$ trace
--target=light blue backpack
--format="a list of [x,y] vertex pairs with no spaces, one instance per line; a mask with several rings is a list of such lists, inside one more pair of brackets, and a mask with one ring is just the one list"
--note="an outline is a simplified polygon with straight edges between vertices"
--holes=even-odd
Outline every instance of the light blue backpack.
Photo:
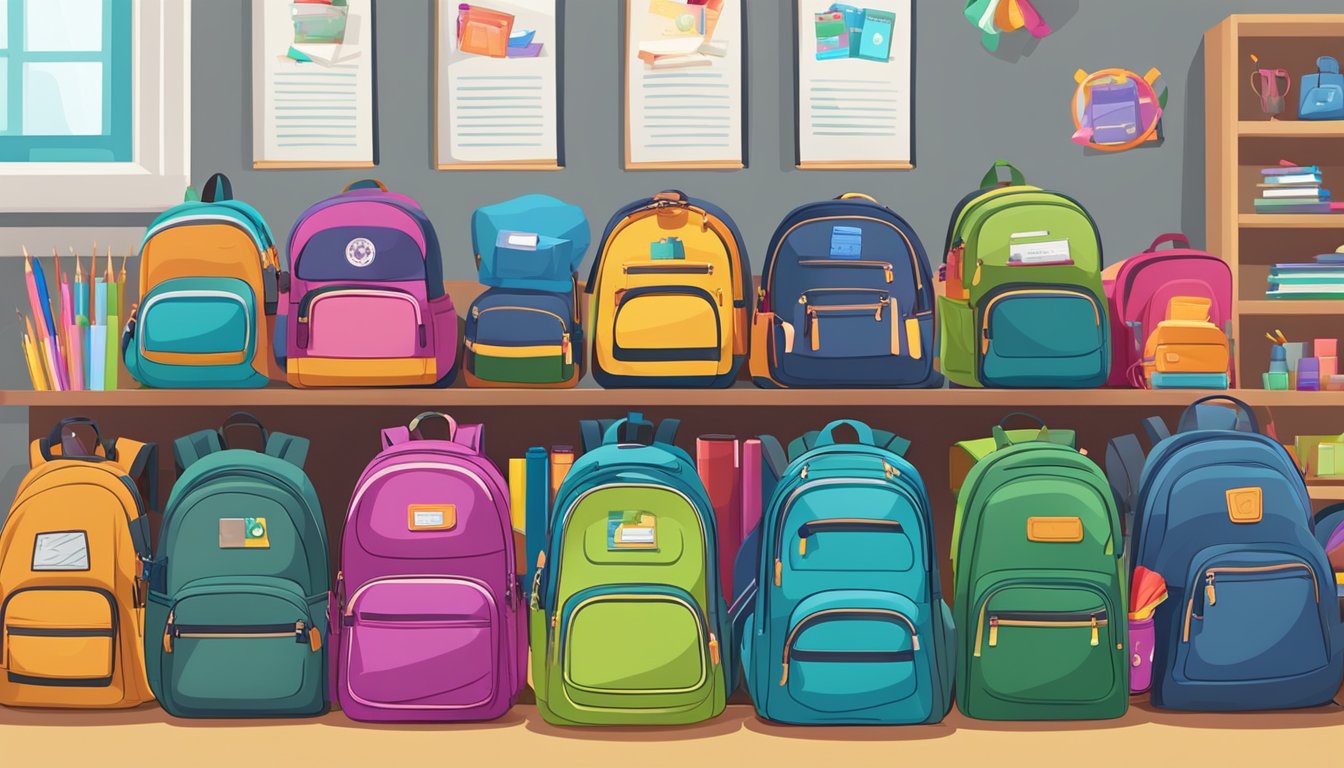
[[[754,597],[745,594],[734,601],[753,600],[742,629],[742,670],[759,715],[768,720],[794,724],[911,724],[940,722],[950,709],[956,644],[951,614],[942,597],[929,501],[921,476],[902,455],[909,442],[858,422],[842,419],[792,442],[789,461],[767,505],[759,528],[743,549],[758,539],[760,552]],[[837,444],[834,432],[846,424],[858,434],[858,444]],[[761,438],[766,452],[779,453],[777,440]]]
[[127,371],[143,385],[158,388],[254,388],[266,386],[271,356],[268,318],[276,314],[280,267],[272,233],[261,214],[248,204],[233,199],[231,186],[224,174],[214,174],[199,195],[189,188],[185,202],[162,213],[149,227],[140,249],[139,305],[130,315],[120,343]]
[[1344,77],[1341,73],[1339,61],[1329,56],[1323,56],[1317,59],[1318,72],[1303,76],[1300,82],[1299,118],[1305,120],[1344,120]]

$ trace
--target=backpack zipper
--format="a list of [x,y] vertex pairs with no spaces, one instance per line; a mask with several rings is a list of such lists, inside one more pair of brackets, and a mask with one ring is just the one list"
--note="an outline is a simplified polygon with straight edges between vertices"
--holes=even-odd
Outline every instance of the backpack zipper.
[[680,264],[670,263],[665,265],[653,265],[649,264],[623,265],[622,269],[625,274],[701,274],[713,275],[713,265],[705,263],[684,263]]
[[298,620],[292,623],[282,623],[258,625],[182,625],[175,622],[174,612],[170,612],[167,621],[163,637],[163,648],[165,653],[172,654],[175,639],[274,639],[293,638],[297,644],[308,645],[313,652],[319,651],[322,646],[321,634],[316,626],[309,626],[304,620]]
[[996,612],[988,615],[988,647],[997,647],[999,627],[1070,628],[1091,628],[1090,646],[1099,646],[1099,628],[1108,625],[1108,617],[1105,610],[1095,612],[1083,613],[1015,612]]
[[903,532],[903,527],[900,522],[892,520],[869,519],[859,518],[831,518],[811,521],[800,525],[797,532],[799,539],[799,556],[806,556],[807,540],[816,533],[818,529],[839,532],[869,532],[896,533]]
[[1094,315],[1095,327],[1101,327],[1101,314],[1095,297],[1085,291],[1075,291],[1056,289],[1021,288],[1007,291],[994,295],[982,310],[981,333],[981,356],[988,353],[991,337],[989,331],[989,323],[994,305],[1004,298],[1020,294],[1042,294],[1089,299]]
[[894,282],[894,269],[889,262],[868,260],[826,259],[807,259],[798,261],[799,266],[821,267],[819,266],[834,267],[865,268],[879,268],[883,270],[885,283],[890,284]]
[[[524,311],[547,315],[555,318],[560,324],[562,329],[561,344],[565,365],[573,364],[573,356],[571,338],[567,323],[561,315],[550,311],[531,307],[513,306],[499,306],[482,309],[478,306],[473,306],[471,310],[472,317],[478,321],[481,315],[497,310]],[[466,341],[466,345],[469,349],[473,347],[474,342]]]
[[785,686],[788,680],[791,651],[799,633],[808,626],[817,622],[831,620],[827,618],[818,618],[838,615],[850,615],[862,618],[878,616],[894,619],[906,626],[910,630],[912,651],[917,652],[921,649],[916,626],[906,615],[895,610],[874,608],[832,608],[810,614],[793,627],[784,642],[780,686]]

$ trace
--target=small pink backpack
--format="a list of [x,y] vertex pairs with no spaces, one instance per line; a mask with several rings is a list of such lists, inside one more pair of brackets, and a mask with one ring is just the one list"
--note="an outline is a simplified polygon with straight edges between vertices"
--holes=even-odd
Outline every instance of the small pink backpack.
[[[1147,250],[1124,261],[1109,275],[1103,275],[1110,310],[1112,347],[1111,369],[1107,384],[1111,387],[1141,387],[1143,376],[1141,361],[1147,334],[1163,320],[1171,298],[1178,296],[1204,297],[1211,300],[1210,322],[1231,334],[1229,326],[1232,304],[1232,277],[1230,268],[1224,260],[1206,252],[1193,249],[1187,236],[1175,232],[1158,236]],[[1174,246],[1159,250],[1159,246],[1169,243]]]

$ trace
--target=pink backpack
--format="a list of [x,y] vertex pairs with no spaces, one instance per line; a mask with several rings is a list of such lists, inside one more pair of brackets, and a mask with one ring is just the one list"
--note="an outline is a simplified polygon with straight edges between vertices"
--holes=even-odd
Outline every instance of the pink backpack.
[[[1104,281],[1110,310],[1112,345],[1111,369],[1107,385],[1113,387],[1140,387],[1142,380],[1141,361],[1147,334],[1164,319],[1171,298],[1178,296],[1206,297],[1211,300],[1210,321],[1218,328],[1229,329],[1232,301],[1232,279],[1230,267],[1219,257],[1192,248],[1187,236],[1175,232],[1158,236],[1147,250],[1122,262],[1112,277]],[[1177,247],[1159,250],[1159,245],[1170,243]]]
[[[332,609],[331,697],[351,719],[365,721],[475,721],[499,718],[514,704],[526,681],[527,644],[524,605],[516,575],[508,489],[497,467],[483,454],[481,425],[459,425],[448,415],[426,412],[406,426],[382,430],[383,449],[365,469],[354,490],[341,536],[341,562]],[[450,439],[427,439],[419,432],[422,421],[439,417],[447,422]]]
[[300,216],[291,233],[288,246],[290,270],[280,278],[281,293],[276,331],[276,354],[290,384],[297,387],[364,386],[446,386],[451,384],[457,357],[458,331],[456,310],[444,289],[439,243],[432,224],[418,204],[407,196],[390,192],[376,179],[352,183],[340,194],[313,205]]

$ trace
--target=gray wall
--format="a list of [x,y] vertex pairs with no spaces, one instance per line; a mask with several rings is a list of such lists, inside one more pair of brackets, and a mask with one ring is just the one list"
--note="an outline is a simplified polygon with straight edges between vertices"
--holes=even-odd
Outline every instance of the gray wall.
[[[800,172],[793,169],[792,3],[782,0],[748,0],[748,169],[736,172],[623,172],[621,152],[621,0],[565,0],[564,135],[566,170],[556,173],[438,172],[432,169],[432,0],[379,0],[377,20],[380,179],[422,201],[439,228],[448,278],[470,280],[474,274],[466,225],[472,209],[526,192],[546,192],[584,205],[596,230],[620,204],[672,186],[724,205],[740,225],[757,267],[775,224],[792,206],[849,191],[868,191],[907,217],[933,252],[940,249],[949,210],[997,157],[1012,159],[1034,182],[1075,194],[1098,219],[1110,261],[1142,249],[1155,233],[1182,229],[1202,243],[1204,232],[1202,34],[1231,12],[1340,12],[1340,0],[1035,0],[1057,33],[1041,43],[1017,32],[996,55],[985,52],[954,0],[916,0],[916,170],[909,172]],[[237,193],[260,207],[282,238],[304,206],[341,188],[351,171],[257,171],[251,170],[250,3],[197,0],[193,7],[193,175],[200,180],[213,170],[229,173]],[[1087,155],[1068,140],[1073,128],[1067,109],[1075,69],[1110,67],[1162,69],[1171,90],[1164,146],[1117,155]],[[0,409],[0,498],[8,497],[23,469],[24,414],[18,409]],[[0,215],[0,226],[144,224],[150,216]],[[0,388],[27,387],[26,376],[15,355],[17,332],[13,315],[0,311]],[[22,302],[21,269],[16,260],[0,259],[0,309]]]

